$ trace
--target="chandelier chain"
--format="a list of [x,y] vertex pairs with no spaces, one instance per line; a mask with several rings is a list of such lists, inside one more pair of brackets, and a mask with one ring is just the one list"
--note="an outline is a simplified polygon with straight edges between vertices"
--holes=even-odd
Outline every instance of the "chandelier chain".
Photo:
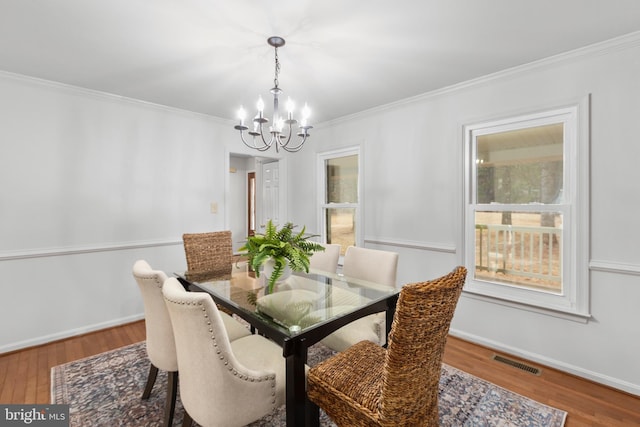
[[278,49],[276,45],[275,50],[275,71],[274,84],[275,88],[279,88],[279,82],[278,78],[280,70],[280,64],[278,54]]

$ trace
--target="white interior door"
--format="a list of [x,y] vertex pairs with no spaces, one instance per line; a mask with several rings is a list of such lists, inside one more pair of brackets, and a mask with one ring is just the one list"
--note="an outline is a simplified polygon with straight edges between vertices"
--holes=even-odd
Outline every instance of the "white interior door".
[[261,231],[263,231],[268,221],[271,219],[275,225],[280,226],[282,211],[281,206],[282,204],[280,178],[280,166],[278,161],[267,162],[262,164],[262,217],[260,223]]

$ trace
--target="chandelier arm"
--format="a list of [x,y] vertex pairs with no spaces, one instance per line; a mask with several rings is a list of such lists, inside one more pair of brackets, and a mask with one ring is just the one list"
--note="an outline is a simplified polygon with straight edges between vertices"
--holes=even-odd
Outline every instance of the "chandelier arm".
[[253,147],[257,150],[261,152],[267,151],[270,147],[265,145],[266,146],[260,147]]
[[258,146],[256,143],[256,138],[254,135],[254,146],[253,148],[261,152],[267,151],[270,147],[271,146],[265,143],[263,138],[262,137],[262,142],[263,142],[262,146]]
[[274,134],[271,134],[271,136],[268,141],[267,141],[264,136],[263,125],[261,122],[260,127],[260,136],[263,143],[263,146],[267,147],[265,150],[271,147],[272,146],[275,139],[274,136]]
[[281,147],[284,149],[288,152],[296,152],[300,150],[303,146],[306,140],[309,135],[305,133],[302,139],[298,145],[293,147],[283,146]]
[[285,150],[291,140],[292,135],[293,133],[291,124],[288,125],[289,129],[288,134],[286,138],[286,142],[279,141],[279,143],[280,147],[285,148]]
[[265,149],[261,147],[256,146],[255,141],[255,137],[253,137],[253,144],[250,144],[245,140],[244,131],[241,130],[240,133],[242,142],[248,147],[252,149],[256,149],[260,151],[264,151],[264,150],[268,149],[268,147]]
[[245,140],[244,133],[241,129],[241,139],[244,144],[248,147],[262,152],[267,151],[270,147],[270,145],[265,143],[263,138],[262,137],[263,142],[263,146],[258,146],[256,143],[256,138],[257,137],[253,136],[253,144],[250,144]]

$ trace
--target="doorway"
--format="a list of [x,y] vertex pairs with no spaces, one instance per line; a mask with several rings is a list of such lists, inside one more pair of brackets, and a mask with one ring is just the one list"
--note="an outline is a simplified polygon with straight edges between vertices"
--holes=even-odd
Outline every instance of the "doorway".
[[255,236],[256,220],[256,175],[255,171],[247,172],[247,219],[248,217],[247,226],[247,236]]
[[235,253],[244,243],[247,236],[263,232],[268,218],[274,219],[274,223],[279,223],[281,218],[286,218],[286,159],[259,157],[236,153],[229,153],[229,171],[225,185],[227,189],[226,218],[225,222],[227,229],[231,230],[233,238],[233,248]]

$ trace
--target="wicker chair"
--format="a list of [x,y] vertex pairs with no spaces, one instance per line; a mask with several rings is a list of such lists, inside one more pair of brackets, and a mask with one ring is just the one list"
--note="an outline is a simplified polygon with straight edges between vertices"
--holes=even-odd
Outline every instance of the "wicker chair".
[[443,352],[449,328],[466,276],[466,268],[458,267],[449,274],[433,281],[408,284],[401,289],[387,350],[368,341],[363,341],[311,368],[308,374],[308,398],[322,409],[340,426],[438,426],[438,390]]
[[[395,252],[349,246],[346,251],[344,259],[343,274],[350,277],[383,284],[395,289],[396,283],[397,267],[399,255]],[[323,344],[335,351],[342,351],[362,340],[368,340],[383,346],[386,342],[385,313],[376,313],[357,320],[342,327],[322,340]]]
[[193,275],[200,275],[205,273],[230,274],[233,262],[232,238],[231,231],[223,231],[203,233],[183,234],[183,241],[187,264],[188,274]]

